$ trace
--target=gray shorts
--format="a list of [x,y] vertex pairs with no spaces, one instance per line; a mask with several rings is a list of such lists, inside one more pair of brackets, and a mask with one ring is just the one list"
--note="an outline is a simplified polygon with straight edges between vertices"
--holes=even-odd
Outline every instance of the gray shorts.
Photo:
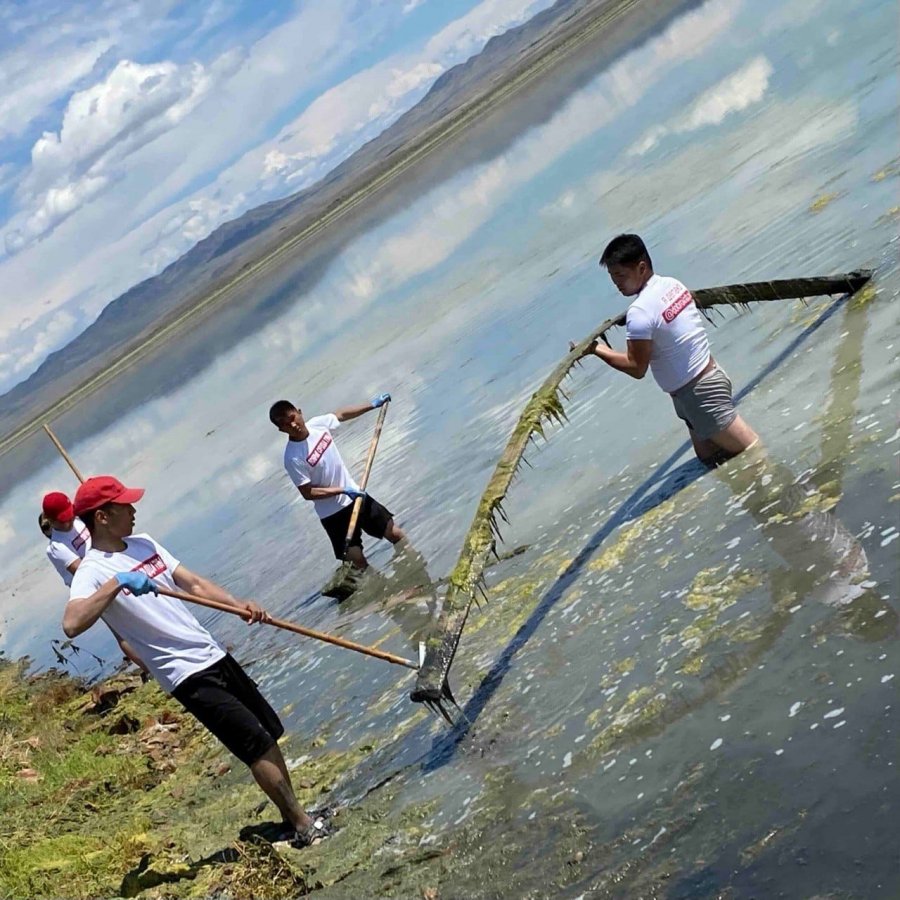
[[732,383],[724,370],[717,366],[696,380],[671,394],[676,413],[699,439],[708,439],[729,426],[737,416],[732,394],[733,390]]

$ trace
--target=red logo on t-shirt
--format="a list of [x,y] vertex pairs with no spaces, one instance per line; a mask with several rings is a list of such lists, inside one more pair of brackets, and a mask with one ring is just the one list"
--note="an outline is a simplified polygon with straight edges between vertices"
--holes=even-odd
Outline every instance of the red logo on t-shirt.
[[[161,574],[167,571],[167,566],[158,553],[155,554],[133,567],[131,571],[140,572],[144,573],[147,577],[152,579]],[[122,588],[122,593],[131,596],[133,594],[126,588]]]
[[83,528],[73,540],[72,543],[73,550],[78,551],[86,544],[88,537],[88,532],[86,528]]
[[662,317],[667,323],[671,323],[682,311],[690,305],[693,299],[692,296],[688,290],[684,290],[672,303],[663,310]]
[[161,556],[157,553],[135,566],[131,571],[138,571],[144,573],[149,578],[153,578],[165,572],[167,567]]
[[325,432],[318,441],[313,449],[307,457],[307,463],[315,467],[331,444],[333,439],[329,432]]

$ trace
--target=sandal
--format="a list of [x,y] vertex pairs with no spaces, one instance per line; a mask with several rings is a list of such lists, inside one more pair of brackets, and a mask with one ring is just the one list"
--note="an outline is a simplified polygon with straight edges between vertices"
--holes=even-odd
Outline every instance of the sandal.
[[301,849],[309,846],[313,846],[333,834],[335,829],[330,819],[322,816],[318,816],[313,821],[305,830],[296,830],[293,838],[290,842],[291,846],[297,849]]

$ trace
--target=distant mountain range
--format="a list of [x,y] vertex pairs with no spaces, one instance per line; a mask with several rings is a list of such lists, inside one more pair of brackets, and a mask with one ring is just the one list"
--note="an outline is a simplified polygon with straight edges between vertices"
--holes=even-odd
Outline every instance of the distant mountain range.
[[141,348],[177,333],[194,315],[221,307],[235,286],[276,265],[280,255],[312,237],[424,157],[439,144],[463,132],[477,118],[543,72],[553,63],[635,6],[641,5],[641,20],[660,20],[679,6],[693,5],[685,0],[649,3],[644,0],[560,0],[522,25],[490,39],[479,54],[439,76],[426,96],[379,136],[360,148],[316,184],[286,198],[263,204],[222,225],[159,274],[139,283],[108,304],[94,323],[62,349],[52,353],[30,377],[0,397],[0,453],[39,427],[39,417],[58,414],[76,403],[80,392],[89,390],[141,353]]

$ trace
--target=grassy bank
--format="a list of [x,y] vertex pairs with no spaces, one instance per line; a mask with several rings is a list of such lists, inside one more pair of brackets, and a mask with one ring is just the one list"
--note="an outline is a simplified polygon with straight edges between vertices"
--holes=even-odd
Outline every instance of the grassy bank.
[[[442,859],[447,851],[419,845],[424,818],[433,811],[429,805],[393,809],[390,785],[338,817],[341,827],[336,837],[317,847],[296,851],[263,840],[279,816],[254,786],[248,772],[153,683],[143,684],[136,675],[118,675],[92,688],[58,671],[29,677],[25,664],[0,661],[0,898],[187,897],[295,897],[315,892],[323,896],[359,896],[439,896],[432,864]],[[338,778],[374,751],[380,740],[342,751],[329,750],[321,737],[290,748],[301,754],[302,765],[294,771],[295,789],[307,809],[321,805]]]

